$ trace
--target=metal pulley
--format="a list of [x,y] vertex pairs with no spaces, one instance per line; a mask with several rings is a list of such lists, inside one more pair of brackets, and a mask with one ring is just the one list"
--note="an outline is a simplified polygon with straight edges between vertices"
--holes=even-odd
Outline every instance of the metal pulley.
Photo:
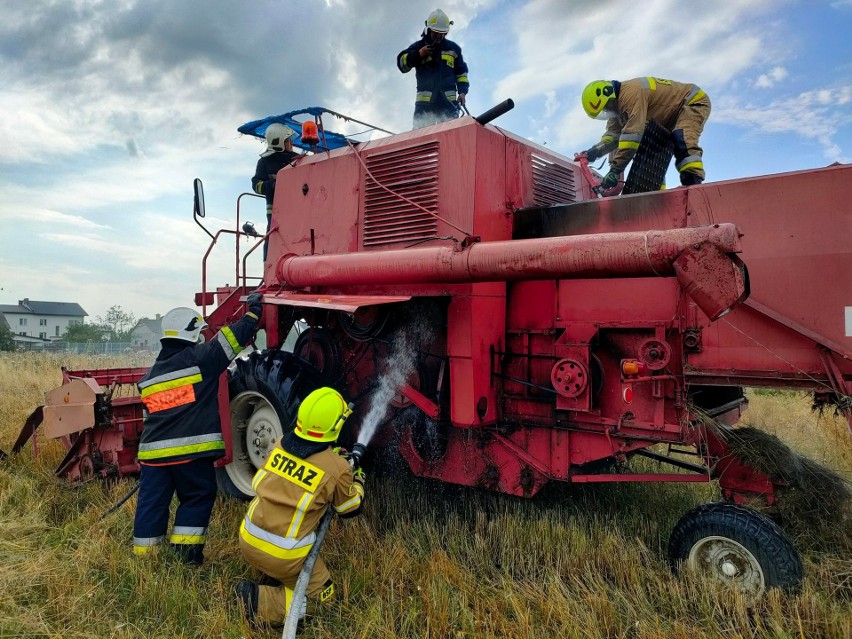
[[551,371],[551,381],[553,386],[557,393],[565,397],[573,398],[577,397],[583,393],[588,385],[589,381],[589,375],[586,366],[581,362],[577,360],[569,358],[565,358],[556,362]]

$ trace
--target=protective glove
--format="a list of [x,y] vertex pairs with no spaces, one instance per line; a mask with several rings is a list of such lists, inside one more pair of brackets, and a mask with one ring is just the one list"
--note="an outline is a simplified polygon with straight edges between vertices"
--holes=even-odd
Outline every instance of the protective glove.
[[248,310],[251,313],[256,316],[259,320],[263,311],[262,294],[258,292],[254,292],[249,295],[246,301]]
[[362,485],[365,483],[366,476],[364,471],[361,466],[353,471],[353,476],[354,480]]
[[600,185],[601,188],[607,190],[612,188],[616,186],[619,182],[620,172],[610,170],[603,179]]
[[600,158],[601,154],[599,150],[594,146],[580,153],[584,154],[589,162],[593,162]]

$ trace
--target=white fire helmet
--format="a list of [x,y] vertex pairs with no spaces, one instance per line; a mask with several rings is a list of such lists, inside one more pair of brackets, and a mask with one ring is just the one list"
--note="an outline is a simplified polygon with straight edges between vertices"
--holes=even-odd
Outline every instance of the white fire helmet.
[[165,314],[161,321],[162,331],[162,335],[161,340],[170,339],[177,339],[196,344],[199,340],[200,334],[202,329],[208,327],[200,312],[186,307],[177,307]]
[[448,33],[453,22],[449,20],[448,16],[441,9],[437,9],[430,13],[425,23],[427,28],[433,31],[444,34]]
[[279,123],[274,123],[269,125],[265,132],[265,137],[267,144],[267,150],[260,156],[265,157],[285,150],[285,144],[288,139],[296,134],[294,130],[287,126]]

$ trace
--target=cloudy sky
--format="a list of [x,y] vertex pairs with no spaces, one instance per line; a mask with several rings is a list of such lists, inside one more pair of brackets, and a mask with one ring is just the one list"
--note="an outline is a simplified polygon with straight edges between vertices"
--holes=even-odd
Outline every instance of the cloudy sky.
[[[414,91],[414,74],[401,75],[395,66],[395,54],[417,39],[435,0],[302,0],[237,2],[233,0],[3,0],[0,50],[0,304],[14,304],[22,298],[80,303],[93,320],[115,304],[141,318],[192,302],[192,295],[201,289],[201,261],[209,239],[191,218],[193,177],[204,180],[210,228],[231,226],[238,194],[248,190],[262,142],[235,131],[243,122],[316,104],[398,132],[410,128]],[[454,22],[449,38],[460,44],[470,68],[469,110],[475,115],[510,97],[517,107],[494,123],[569,156],[597,140],[604,124],[587,119],[578,102],[581,89],[589,80],[651,75],[699,84],[713,99],[713,113],[702,137],[708,181],[819,167],[852,159],[852,0],[736,0],[693,2],[673,0],[453,0],[440,4]],[[211,257],[211,284],[233,283],[233,240],[219,242]],[[242,214],[262,226],[263,201],[249,198]]]

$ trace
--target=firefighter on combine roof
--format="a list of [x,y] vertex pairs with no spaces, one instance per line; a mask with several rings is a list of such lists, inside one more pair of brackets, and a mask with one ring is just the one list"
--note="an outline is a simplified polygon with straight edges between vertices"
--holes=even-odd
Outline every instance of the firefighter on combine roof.
[[466,95],[469,91],[468,68],[463,58],[461,46],[445,38],[452,23],[442,10],[437,9],[428,16],[420,39],[398,54],[397,59],[397,66],[402,73],[407,73],[414,68],[416,72],[416,96],[413,128],[415,129],[456,118],[460,113],[460,107],[466,104]]
[[591,162],[614,150],[610,160],[610,169],[601,183],[602,188],[609,189],[617,185],[619,177],[638,149],[647,122],[652,119],[671,132],[674,148],[674,155],[681,182],[683,186],[702,184],[705,175],[699,139],[711,110],[710,98],[699,86],[653,77],[643,77],[621,82],[617,81],[597,80],[588,84],[582,94],[582,106],[590,118],[607,120],[606,130],[598,143],[582,153]]

